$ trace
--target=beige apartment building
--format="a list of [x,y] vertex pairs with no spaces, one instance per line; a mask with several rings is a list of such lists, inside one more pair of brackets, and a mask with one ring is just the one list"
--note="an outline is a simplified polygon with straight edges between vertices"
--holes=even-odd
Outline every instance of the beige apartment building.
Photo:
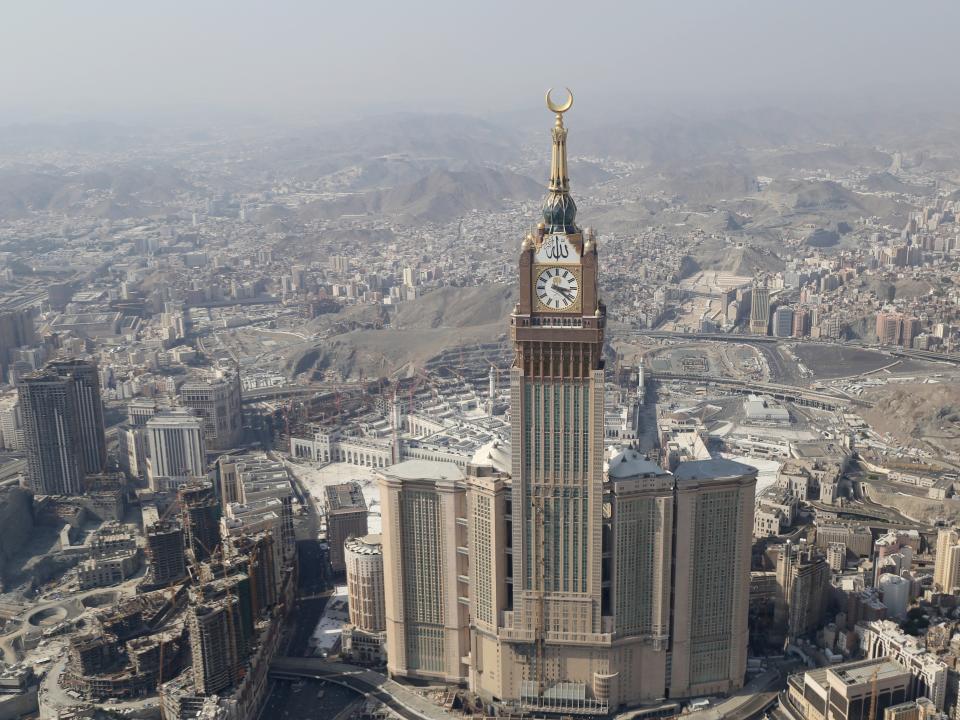
[[960,532],[955,528],[938,530],[934,574],[934,584],[945,593],[953,593],[955,589],[960,588]]

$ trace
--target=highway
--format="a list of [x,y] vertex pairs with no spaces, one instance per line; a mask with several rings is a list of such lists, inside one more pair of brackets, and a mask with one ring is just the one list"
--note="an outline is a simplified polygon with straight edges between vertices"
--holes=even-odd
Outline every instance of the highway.
[[459,717],[437,706],[414,691],[374,671],[334,662],[319,658],[277,657],[271,663],[269,676],[273,679],[307,679],[322,680],[349,688],[365,696],[377,699],[406,720],[455,720]]
[[692,373],[679,373],[659,371],[648,371],[648,378],[660,380],[671,380],[721,386],[746,394],[766,394],[778,399],[787,400],[803,405],[807,405],[831,410],[835,410],[848,405],[854,405],[862,407],[872,407],[873,403],[860,399],[827,391],[810,389],[797,386],[704,375]]
[[667,339],[698,340],[710,340],[750,344],[770,344],[782,342],[798,342],[822,345],[848,346],[884,352],[894,356],[960,365],[960,354],[950,354],[860,342],[845,342],[830,340],[816,340],[808,338],[780,337],[718,333],[684,333],[650,330],[638,330],[634,333],[639,336]]

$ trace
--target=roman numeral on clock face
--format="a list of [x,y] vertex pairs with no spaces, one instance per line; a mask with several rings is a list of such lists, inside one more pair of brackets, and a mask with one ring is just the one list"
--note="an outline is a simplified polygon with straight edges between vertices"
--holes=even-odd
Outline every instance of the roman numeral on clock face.
[[536,294],[542,305],[548,308],[560,310],[568,308],[573,305],[578,296],[579,290],[578,281],[575,274],[566,268],[552,267],[542,270],[537,277],[536,286]]

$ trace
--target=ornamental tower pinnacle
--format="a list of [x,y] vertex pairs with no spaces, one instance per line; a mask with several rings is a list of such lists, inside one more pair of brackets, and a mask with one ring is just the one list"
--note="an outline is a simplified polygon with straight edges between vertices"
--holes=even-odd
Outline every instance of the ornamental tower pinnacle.
[[568,88],[568,99],[561,106],[552,102],[550,89],[546,94],[546,102],[548,109],[555,113],[556,118],[552,133],[551,167],[548,194],[543,203],[542,212],[547,232],[558,232],[571,233],[578,232],[575,223],[577,209],[574,201],[570,194],[566,144],[567,132],[563,122],[563,114],[571,108],[573,103],[573,95]]

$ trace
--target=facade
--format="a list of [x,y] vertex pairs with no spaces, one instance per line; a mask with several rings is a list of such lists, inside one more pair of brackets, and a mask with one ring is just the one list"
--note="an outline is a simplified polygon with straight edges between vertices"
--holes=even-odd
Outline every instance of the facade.
[[916,638],[903,632],[897,623],[887,620],[875,620],[858,623],[856,629],[860,642],[860,646],[867,658],[874,659],[890,658],[900,664],[910,674],[909,697],[923,696],[929,698],[940,712],[945,709],[951,674],[946,663],[924,647],[923,643]]
[[183,384],[180,389],[181,403],[203,419],[206,448],[212,452],[224,451],[239,446],[243,433],[241,396],[241,385],[239,373],[234,371],[226,371],[219,377],[206,380],[189,381]]
[[24,433],[19,397],[14,394],[0,399],[0,438],[2,438],[2,448],[9,450],[24,450]]
[[344,547],[349,604],[350,622],[344,629],[343,640],[343,652],[354,660],[367,663],[378,663],[385,659],[386,620],[383,563],[383,549],[380,535],[367,535],[362,537],[352,537],[347,540]]
[[330,564],[335,573],[345,572],[344,544],[348,537],[362,537],[368,533],[367,519],[368,511],[359,483],[352,481],[326,487],[326,508],[327,538],[330,549]]
[[816,537],[816,545],[824,549],[831,543],[836,542],[843,543],[847,549],[859,557],[869,557],[873,552],[873,537],[869,528],[864,526],[855,526],[824,524],[817,526]]
[[621,706],[677,697],[727,693],[742,686],[746,668],[751,543],[756,469],[727,460],[680,461],[672,475],[631,448],[605,457],[603,337],[606,313],[598,291],[596,238],[575,225],[576,206],[569,194],[563,114],[569,105],[556,111],[549,192],[543,207],[544,222],[522,242],[519,299],[510,321],[516,356],[510,372],[512,439],[506,447],[478,454],[467,466],[423,461],[405,461],[381,471],[388,666],[391,675],[466,684],[486,702],[499,702],[510,712],[606,715]]
[[162,520],[147,528],[146,533],[146,552],[149,563],[149,578],[152,585],[159,586],[165,586],[182,579],[186,576],[186,565],[184,535],[182,528],[176,523]]
[[293,491],[287,471],[283,464],[265,457],[233,456],[221,456],[216,462],[216,481],[219,496],[224,507],[236,503],[244,505],[257,503],[263,500],[276,500],[280,503],[279,512],[279,524],[275,532],[278,545],[285,560],[291,559],[296,550],[296,544],[293,521]]
[[73,390],[81,440],[81,460],[82,470],[85,475],[99,474],[105,471],[107,457],[103,408],[98,367],[96,362],[77,359],[55,361],[48,364],[48,369],[60,376],[71,381]]
[[788,693],[792,706],[798,708],[804,720],[865,720],[871,717],[871,708],[874,704],[874,691],[876,689],[875,718],[885,717],[884,710],[915,698],[910,692],[911,678],[910,673],[894,661],[886,658],[878,658],[845,663],[793,675],[788,678]]
[[773,335],[777,337],[792,337],[794,328],[794,310],[788,306],[780,306],[775,311],[773,317]]
[[383,471],[379,481],[384,539],[383,547],[386,635],[388,651],[388,671],[391,675],[459,683],[466,680],[467,668],[464,662],[469,652],[466,528],[461,522],[465,512],[464,474],[454,464],[412,460],[399,463]]
[[23,376],[17,384],[23,422],[24,442],[27,453],[28,471],[31,487],[38,494],[80,495],[83,491],[83,458],[82,435],[77,408],[77,399],[71,379],[62,377],[50,371],[41,371]]
[[673,550],[675,569],[673,597],[669,692],[670,698],[729,692],[743,685],[747,655],[750,566],[756,469],[728,460],[705,460],[683,463],[675,471],[676,518],[674,527],[675,543]]
[[801,544],[787,542],[781,549],[777,564],[777,595],[775,601],[775,626],[784,630],[788,639],[792,640],[815,630],[823,621],[829,597],[831,570],[827,561],[817,549]]
[[186,410],[173,410],[158,414],[146,421],[145,425],[149,450],[148,476],[150,488],[157,492],[173,491],[191,479],[204,476],[206,472],[205,447],[203,420]]
[[6,378],[7,369],[10,362],[11,351],[24,346],[31,346],[37,343],[37,336],[30,308],[19,310],[8,310],[0,313],[0,373],[0,377]]
[[206,602],[197,602],[188,609],[187,615],[193,667],[193,677],[197,692],[207,696],[218,693],[232,686],[238,679],[243,656],[242,621],[240,617],[240,601],[236,596],[228,595]]
[[765,286],[758,285],[753,287],[751,294],[750,333],[757,335],[767,335],[770,322],[770,310],[769,289]]
[[960,531],[955,528],[946,528],[938,530],[935,559],[934,578],[934,584],[942,591],[949,594],[954,593],[956,589],[960,587]]
[[198,480],[180,486],[178,494],[183,526],[185,533],[186,547],[191,550],[198,561],[206,560],[211,557],[220,542],[220,521],[222,509],[211,484],[203,480]]

